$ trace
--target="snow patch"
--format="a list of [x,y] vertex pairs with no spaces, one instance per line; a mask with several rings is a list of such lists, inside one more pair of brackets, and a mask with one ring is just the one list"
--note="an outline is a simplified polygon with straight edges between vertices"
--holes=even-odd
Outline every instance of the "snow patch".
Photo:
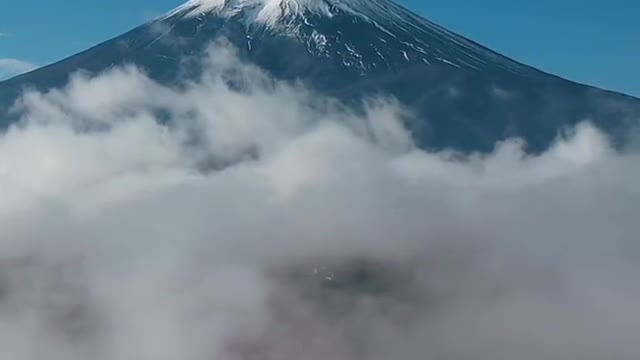
[[241,12],[250,13],[253,21],[270,26],[276,26],[278,21],[286,17],[302,15],[307,12],[330,17],[334,15],[335,9],[368,19],[382,13],[383,15],[393,4],[386,0],[191,0],[165,15],[168,17],[176,15],[190,17],[206,14],[215,13],[222,16],[233,16]]
[[288,16],[294,16],[302,14],[306,11],[317,13],[331,17],[331,14],[328,3],[322,0],[191,0],[169,13],[168,16],[179,15],[186,17],[191,17],[203,14],[216,13],[222,16],[230,17],[242,12],[249,14],[253,21],[270,26],[276,25],[279,20]]

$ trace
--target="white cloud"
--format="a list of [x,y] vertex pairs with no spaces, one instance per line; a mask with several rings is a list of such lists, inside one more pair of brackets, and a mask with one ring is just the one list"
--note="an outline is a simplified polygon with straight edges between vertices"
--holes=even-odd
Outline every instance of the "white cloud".
[[34,64],[21,60],[17,59],[5,58],[0,58],[0,79],[4,79],[21,74],[27,72],[36,68]]
[[[115,69],[96,78],[77,76],[68,88],[44,94],[27,93],[15,108],[25,113],[21,121],[0,137],[0,354],[7,359],[234,359],[477,359],[635,359],[640,349],[635,337],[640,327],[636,306],[640,292],[637,237],[640,196],[635,181],[640,174],[639,154],[613,151],[604,135],[585,123],[541,155],[526,155],[517,140],[499,144],[492,154],[466,156],[417,150],[398,119],[402,110],[391,101],[372,101],[366,116],[357,115],[304,89],[284,85],[239,62],[227,48],[217,47],[206,59],[206,77],[177,90],[158,85],[133,68]],[[231,90],[222,79],[243,84],[244,91]]]
[[7,33],[4,33],[0,32],[0,38],[5,38],[11,36]]

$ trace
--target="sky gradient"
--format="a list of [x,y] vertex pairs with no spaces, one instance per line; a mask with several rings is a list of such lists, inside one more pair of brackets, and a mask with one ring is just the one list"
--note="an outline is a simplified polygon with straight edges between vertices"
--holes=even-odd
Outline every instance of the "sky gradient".
[[[575,81],[640,96],[640,44],[640,26],[636,16],[640,11],[640,5],[624,0],[611,0],[604,2],[589,0],[545,0],[529,1],[485,0],[480,2],[465,0],[400,0],[399,2],[417,13],[437,23],[517,60]],[[0,78],[30,68],[30,64],[45,65],[76,53],[122,33],[180,4],[182,0],[138,0],[134,1],[114,0],[99,3],[82,0],[32,0],[28,2],[10,2],[0,14]]]

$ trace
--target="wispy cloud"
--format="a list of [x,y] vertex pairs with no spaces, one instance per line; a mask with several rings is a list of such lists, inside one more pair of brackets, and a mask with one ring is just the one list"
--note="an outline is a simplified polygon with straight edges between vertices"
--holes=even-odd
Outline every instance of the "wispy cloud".
[[6,38],[10,36],[10,34],[6,33],[0,32],[0,38]]
[[4,79],[21,74],[27,72],[36,68],[37,66],[29,62],[23,60],[10,58],[0,58],[0,80]]

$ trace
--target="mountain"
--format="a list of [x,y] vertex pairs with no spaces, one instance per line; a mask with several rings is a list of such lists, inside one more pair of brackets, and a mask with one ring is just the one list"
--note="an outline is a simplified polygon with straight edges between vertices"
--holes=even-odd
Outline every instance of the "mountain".
[[640,118],[640,99],[572,82],[517,62],[441,27],[388,0],[192,0],[172,11],[123,35],[59,62],[0,83],[0,113],[6,111],[25,86],[44,90],[64,85],[72,72],[82,69],[93,74],[114,66],[132,63],[144,68],[153,79],[165,84],[175,83],[185,73],[179,72],[181,60],[200,52],[215,39],[224,37],[238,48],[242,59],[255,64],[282,81],[302,81],[317,91],[356,106],[362,98],[372,95],[393,96],[413,111],[408,124],[417,143],[424,148],[488,151],[498,140],[518,135],[528,141],[530,151],[543,150],[556,136],[559,130],[583,120],[589,120],[621,142],[636,119]]

